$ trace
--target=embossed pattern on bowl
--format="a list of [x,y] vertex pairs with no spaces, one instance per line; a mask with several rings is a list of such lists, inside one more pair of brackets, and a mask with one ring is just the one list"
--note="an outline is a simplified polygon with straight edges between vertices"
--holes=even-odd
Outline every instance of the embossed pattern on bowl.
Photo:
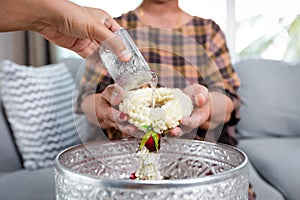
[[56,200],[93,200],[97,199],[110,200],[118,199],[131,200],[149,199],[162,200],[177,200],[175,199],[188,200],[207,199],[218,200],[222,199],[229,200],[244,200],[248,199],[248,161],[246,155],[238,149],[230,146],[192,140],[174,139],[168,140],[163,138],[160,151],[159,168],[162,175],[166,179],[153,181],[145,180],[129,180],[130,174],[136,170],[138,158],[136,152],[138,145],[138,140],[129,140],[110,142],[95,142],[72,147],[61,152],[56,158],[54,174],[55,174],[56,196]]

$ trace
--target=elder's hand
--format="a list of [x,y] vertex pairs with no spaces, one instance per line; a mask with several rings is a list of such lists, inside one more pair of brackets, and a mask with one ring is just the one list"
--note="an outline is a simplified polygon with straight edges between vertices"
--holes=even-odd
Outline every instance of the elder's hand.
[[192,129],[199,128],[206,130],[215,128],[219,125],[227,122],[230,120],[232,111],[234,110],[234,106],[233,102],[227,95],[220,92],[215,91],[209,92],[207,88],[203,86],[198,84],[194,84],[185,88],[183,92],[190,96],[194,104],[194,109],[190,117],[186,117],[180,120],[180,127],[176,127],[170,131],[171,135],[176,136],[181,136],[182,134],[190,132]]
[[84,99],[81,105],[82,110],[86,115],[89,121],[95,125],[99,126],[103,129],[107,129],[114,128],[120,130],[122,133],[132,135],[138,131],[137,128],[127,122],[128,116],[115,108],[120,104],[123,99],[124,94],[124,90],[120,87],[117,84],[107,86],[105,90],[101,93],[95,94],[89,96]]
[[180,136],[185,133],[189,132],[193,129],[199,127],[209,120],[211,110],[210,107],[210,100],[208,90],[207,88],[201,85],[197,84],[193,84],[193,85],[187,87],[182,91],[186,94],[192,99],[194,105],[194,109],[190,117],[186,117],[180,120],[180,127],[177,127],[171,130],[170,134],[174,136]]

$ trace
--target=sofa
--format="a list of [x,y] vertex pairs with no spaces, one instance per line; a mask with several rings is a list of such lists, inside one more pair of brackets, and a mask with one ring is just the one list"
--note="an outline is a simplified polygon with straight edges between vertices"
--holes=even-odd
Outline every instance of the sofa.
[[[58,152],[70,146],[78,144],[84,140],[88,141],[90,126],[84,116],[73,117],[73,104],[79,77],[81,67],[83,63],[83,59],[66,59],[59,63],[47,66],[36,68],[18,65],[10,61],[2,61],[0,65],[0,87],[1,91],[0,100],[0,200],[51,200],[55,199],[55,191],[53,169],[53,161]],[[29,138],[22,138],[22,134],[27,134]],[[37,139],[43,140],[43,143],[38,143]],[[35,158],[38,154],[42,158]],[[32,139],[32,143],[28,142]]]
[[[288,97],[284,88],[265,82],[265,76],[270,82],[274,77],[276,81],[282,79],[275,76],[290,75],[281,81],[293,81],[298,82],[296,73],[283,74],[286,71],[290,71],[290,66],[286,63],[274,61],[256,60],[239,61],[235,66],[238,73],[241,77],[242,84],[240,92],[244,104],[241,110],[242,121],[238,128],[239,146],[248,155],[250,162],[250,181],[257,195],[257,200],[269,200],[300,199],[290,195],[297,195],[298,190],[291,194],[292,189],[291,185],[299,187],[299,180],[294,180],[300,176],[296,172],[300,167],[296,168],[299,164],[300,159],[295,145],[296,141],[300,142],[295,132],[288,133],[290,126],[278,127],[284,120],[275,117],[277,121],[268,121],[267,116],[261,117],[261,114],[268,114],[264,112],[254,115],[257,110],[252,110],[252,106],[256,109],[265,109],[265,106],[257,107],[253,105],[257,98],[261,100],[268,97],[267,93],[276,93],[278,98],[272,100],[280,102],[289,101],[285,103],[294,103],[290,98],[298,97],[294,94],[300,91],[296,89],[297,84],[293,85],[292,95]],[[18,144],[15,143],[14,129],[11,123],[8,119],[7,112],[3,105],[4,96],[0,96],[0,200],[51,200],[55,199],[55,186],[52,166],[38,167],[29,164],[24,167],[24,159],[20,152]],[[73,83],[75,89],[82,72],[77,73],[84,60],[75,58],[62,61],[74,79]],[[263,123],[249,122],[249,112],[253,114],[253,119],[260,122],[267,121],[272,125],[276,125],[277,129],[269,127],[278,134],[264,130],[258,130]],[[91,128],[87,122],[86,129],[81,130],[82,134],[78,134],[78,143],[83,141],[93,140],[94,133],[90,134]],[[296,115],[295,110],[297,106],[290,108],[290,113],[282,113],[283,118],[288,114],[297,119],[298,115]],[[268,102],[265,102],[269,108],[272,104]],[[256,90],[264,90],[260,93],[256,93]],[[282,175],[277,171],[282,169]],[[273,71],[273,67],[277,69],[277,71]],[[252,99],[249,102],[246,98]],[[71,144],[67,144],[63,147],[66,147]],[[289,109],[289,104],[285,106]],[[294,126],[298,126],[295,121]],[[285,173],[290,175],[285,177]],[[64,81],[60,82],[63,86]],[[271,74],[275,72],[279,74]],[[24,84],[23,80],[20,84]],[[271,91],[267,86],[271,87]]]
[[[237,134],[239,141],[238,147],[246,153],[254,169],[261,178],[279,192],[283,199],[290,200],[300,200],[300,100],[300,62],[290,63],[281,61],[262,59],[246,59],[235,64],[235,69],[239,76],[241,81],[241,86],[239,89],[239,94],[243,102],[240,112],[241,119],[237,126]],[[255,185],[255,181],[253,181],[254,190],[260,193],[261,189],[259,185]],[[263,199],[275,199],[275,197]],[[280,199],[279,195],[276,199]]]

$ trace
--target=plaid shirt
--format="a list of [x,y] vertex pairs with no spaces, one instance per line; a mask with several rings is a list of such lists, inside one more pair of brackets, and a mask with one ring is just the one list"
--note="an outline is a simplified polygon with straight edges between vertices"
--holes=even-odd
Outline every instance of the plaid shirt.
[[[237,90],[240,84],[237,74],[234,71],[231,64],[230,57],[223,32],[215,22],[209,19],[194,17],[187,23],[175,30],[144,27],[138,17],[133,12],[129,12],[116,19],[122,27],[126,28],[152,70],[154,70],[158,76],[158,85],[161,86],[175,88],[184,88],[191,84],[200,84],[205,86],[211,91],[219,91],[229,96],[234,102],[235,108],[230,121],[224,126],[215,129],[223,133],[218,141],[229,144],[235,145],[234,132],[234,126],[239,119],[238,112],[241,102],[238,96]],[[85,74],[81,81],[81,87],[79,103],[88,95],[97,92],[102,92],[106,86],[113,83],[113,81],[105,69],[95,64],[90,64],[88,62]],[[197,138],[203,138],[207,131],[199,129],[197,132]],[[219,135],[215,133],[217,139]],[[214,130],[209,131],[214,133]]]

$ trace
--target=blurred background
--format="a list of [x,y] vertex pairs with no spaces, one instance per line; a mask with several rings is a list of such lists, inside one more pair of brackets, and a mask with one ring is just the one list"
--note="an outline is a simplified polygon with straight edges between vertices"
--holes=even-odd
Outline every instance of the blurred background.
[[[245,58],[261,58],[290,61],[296,61],[300,59],[300,0],[294,0],[208,0],[178,0],[182,9],[194,15],[206,18],[210,18],[217,22],[225,33],[227,38],[227,42],[231,53],[233,63]],[[9,59],[21,64],[34,65],[41,65],[56,62],[62,59],[72,57],[79,57],[71,51],[53,45],[46,41],[35,33],[27,32],[10,32],[8,33],[0,33],[0,60]],[[116,17],[128,11],[136,8],[141,2],[141,0],[126,0],[126,4],[123,0],[73,0],[73,2],[86,6],[102,8],[114,17]]]

